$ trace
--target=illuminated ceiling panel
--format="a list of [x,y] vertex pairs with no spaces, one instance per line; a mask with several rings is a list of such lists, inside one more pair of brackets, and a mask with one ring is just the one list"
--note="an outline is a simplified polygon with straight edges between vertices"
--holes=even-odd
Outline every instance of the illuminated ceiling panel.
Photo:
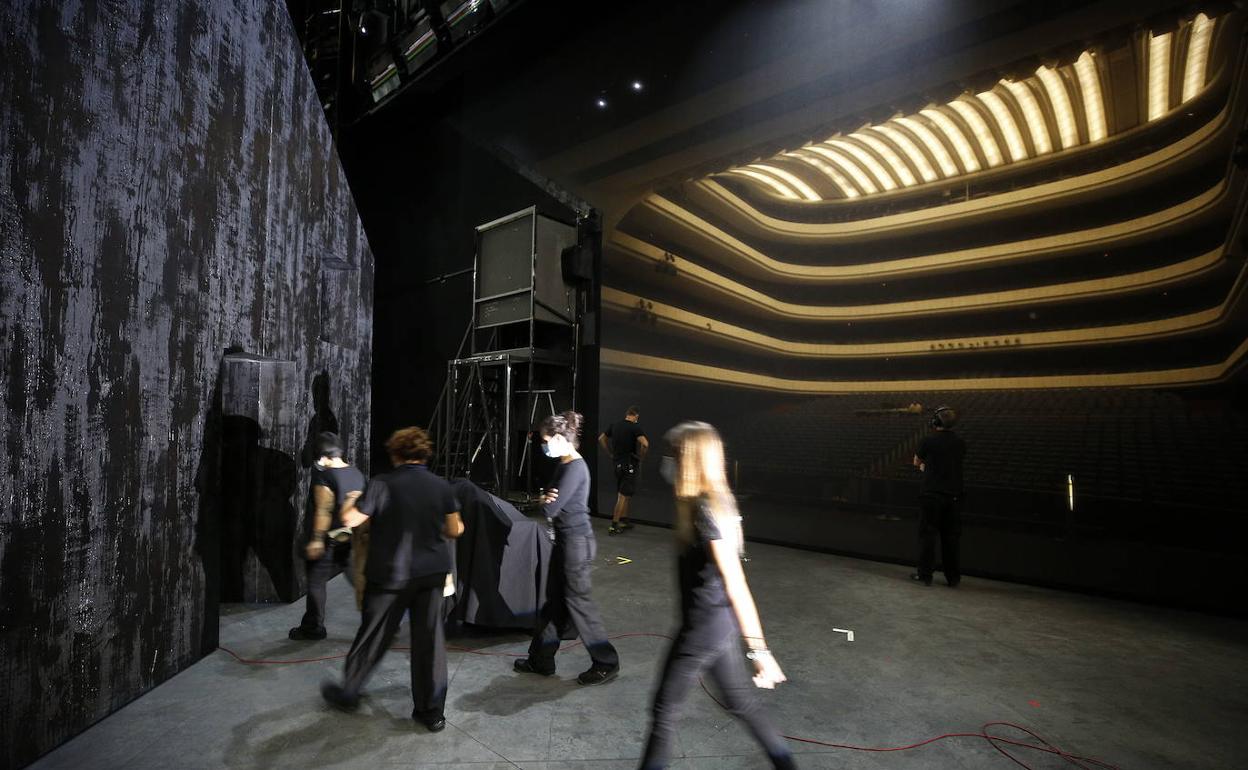
[[1164,115],[1169,109],[1170,55],[1170,45],[1173,37],[1172,33],[1166,33],[1159,36],[1150,36],[1148,48],[1148,120],[1152,121]]
[[1078,127],[1075,117],[1073,106],[1061,75],[1056,69],[1042,66],[1035,71],[1042,85],[1055,114],[1062,149],[1068,149],[1075,146],[1079,143]]
[[895,151],[880,139],[865,131],[853,133],[850,137],[865,143],[885,160],[903,186],[912,186],[918,183],[906,164]]
[[1024,116],[1024,122],[1030,134],[1036,155],[1048,154],[1053,149],[1046,120],[1037,100],[1030,87],[1026,83],[1014,81],[1002,81],[1002,84],[1017,101]]
[[1204,88],[1209,47],[1214,22],[1202,13],[1197,16],[1193,22],[1187,50],[1181,101],[1186,102],[1195,97]]
[[959,126],[955,123],[944,113],[935,109],[924,109],[920,114],[931,120],[953,145],[959,156],[967,173],[978,171],[981,167],[967,137]]
[[938,177],[935,170],[925,155],[904,132],[889,124],[885,124],[869,129],[879,132],[900,149],[917,169],[925,182],[934,180]]
[[866,172],[861,169],[853,159],[830,148],[819,145],[810,145],[802,150],[822,156],[847,171],[864,194],[872,194],[878,192],[879,188]]
[[[1108,139],[1114,105],[1102,82],[1096,51],[1084,51],[1072,64],[1039,67],[1029,78],[999,81],[995,87],[974,95],[965,94],[945,104],[932,104],[914,114],[894,118],[847,135],[838,134],[776,155],[802,164],[791,171],[762,162],[730,170],[793,202],[817,202],[822,200],[816,189],[827,178],[845,199],[905,189],[1017,163]],[[1209,58],[1217,21],[1202,13],[1173,31],[1147,35],[1135,55],[1143,59],[1137,88],[1147,95],[1147,121],[1156,121],[1171,113],[1171,105],[1191,101],[1205,89],[1209,76]],[[1135,116],[1118,123],[1132,127]],[[1182,93],[1171,93],[1174,82]]]
[[1088,127],[1089,141],[1096,142],[1107,137],[1107,123],[1105,109],[1097,66],[1091,53],[1084,51],[1075,64],[1082,99],[1084,107],[1085,119]]
[[942,174],[947,177],[958,175],[958,170],[951,156],[944,145],[928,127],[916,119],[908,117],[897,118],[895,122],[911,131],[924,145],[940,165]]
[[797,152],[786,152],[784,156],[812,166],[821,171],[846,198],[853,198],[859,195],[857,188],[836,168],[831,164],[816,156]]
[[798,194],[775,178],[757,171],[746,168],[731,169],[730,173],[739,174],[756,180],[768,187],[778,194],[785,198],[792,199],[799,199]]
[[782,168],[763,164],[751,164],[749,167],[777,178],[786,183],[798,192],[800,196],[806,200],[815,201],[822,199],[817,192],[809,185],[794,174]]
[[853,159],[866,168],[885,190],[892,190],[897,188],[898,184],[875,158],[854,144],[843,139],[829,139],[827,144],[849,154]]
[[1003,164],[1003,156],[997,142],[984,118],[968,100],[964,98],[949,103],[949,107],[955,111],[970,127],[976,141],[987,160],[989,168]]

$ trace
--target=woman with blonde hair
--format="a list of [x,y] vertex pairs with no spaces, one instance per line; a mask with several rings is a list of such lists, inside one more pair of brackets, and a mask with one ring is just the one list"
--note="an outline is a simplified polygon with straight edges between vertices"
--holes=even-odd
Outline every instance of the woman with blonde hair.
[[[676,502],[677,571],[681,596],[681,625],[668,652],[653,699],[651,728],[641,766],[645,770],[666,768],[681,704],[704,671],[720,687],[729,712],[743,721],[767,753],[774,768],[795,768],[792,754],[783,739],[762,715],[760,705],[751,685],[770,689],[787,679],[767,648],[756,607],[740,562],[743,537],[736,501],[727,482],[723,444],[716,430],[708,423],[686,422],[666,434],[675,456],[673,462],[665,462],[664,473],[673,484]],[[753,662],[752,682],[746,664],[747,659]],[[749,653],[741,655],[740,640],[744,641]]]

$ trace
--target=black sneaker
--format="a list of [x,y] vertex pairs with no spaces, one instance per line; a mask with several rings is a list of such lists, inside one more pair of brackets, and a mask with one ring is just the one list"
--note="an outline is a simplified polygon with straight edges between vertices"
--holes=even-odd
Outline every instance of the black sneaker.
[[445,729],[446,723],[445,717],[441,711],[429,711],[429,712],[414,710],[412,714],[413,720],[425,726],[431,732],[439,732]]
[[956,578],[946,580],[948,586],[952,588],[957,588],[960,583],[960,577]]
[[635,527],[632,523],[630,519],[622,519],[619,524],[619,528],[622,530],[629,530]]
[[623,532],[624,528],[613,522],[608,529],[608,535],[615,535],[619,534]]
[[323,628],[319,629],[307,628],[301,625],[290,629],[287,637],[292,640],[305,640],[310,641],[327,639],[327,631]]
[[915,582],[920,582],[924,585],[930,587],[932,584],[932,578],[930,575],[925,577],[916,572],[910,575],[910,579]]
[[358,708],[359,702],[358,697],[350,697],[344,690],[341,685],[328,681],[321,684],[321,693],[325,701],[338,710],[346,712],[353,712]]
[[513,665],[513,670],[520,673],[527,673],[550,677],[556,673],[554,666],[548,669],[535,667],[529,658],[522,658],[515,661]]
[[619,672],[619,666],[608,668],[594,666],[577,676],[577,680],[579,684],[589,686],[600,685],[611,681],[617,677]]

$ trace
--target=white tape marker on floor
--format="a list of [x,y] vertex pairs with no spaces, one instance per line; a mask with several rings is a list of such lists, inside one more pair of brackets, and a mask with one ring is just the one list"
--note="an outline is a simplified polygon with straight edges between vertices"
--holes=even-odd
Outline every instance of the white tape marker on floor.
[[621,556],[617,556],[618,564],[621,565],[627,564],[632,562],[632,560],[628,558]]
[[854,633],[852,630],[833,628],[832,630],[837,633],[841,633],[846,634],[848,642],[854,642]]

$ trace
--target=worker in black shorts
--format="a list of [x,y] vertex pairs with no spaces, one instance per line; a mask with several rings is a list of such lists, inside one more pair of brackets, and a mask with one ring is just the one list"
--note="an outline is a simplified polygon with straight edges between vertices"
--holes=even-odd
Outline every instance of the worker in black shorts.
[[617,486],[617,498],[608,534],[614,535],[632,527],[629,518],[630,501],[635,492],[640,466],[649,448],[649,442],[639,422],[639,408],[631,405],[627,410],[624,419],[609,426],[598,438],[602,447],[611,453]]
[[950,587],[957,587],[961,578],[960,568],[961,500],[964,493],[963,482],[963,462],[966,452],[966,443],[952,431],[958,415],[951,407],[941,406],[936,409],[931,420],[934,432],[922,439],[912,462],[923,474],[920,492],[919,551],[917,571],[911,575],[912,580],[931,586],[934,568],[935,538],[940,537],[945,580]]

